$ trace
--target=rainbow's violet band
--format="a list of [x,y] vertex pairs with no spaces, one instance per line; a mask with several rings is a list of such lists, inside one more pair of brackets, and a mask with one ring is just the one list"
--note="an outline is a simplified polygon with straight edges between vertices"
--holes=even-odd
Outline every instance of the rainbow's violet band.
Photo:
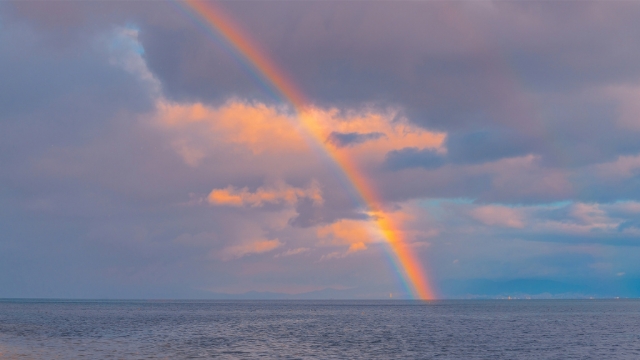
[[409,284],[414,297],[418,299],[431,299],[435,297],[425,272],[411,247],[406,245],[401,232],[391,218],[385,214],[380,206],[381,202],[377,194],[351,158],[326,142],[325,135],[314,121],[313,116],[306,110],[308,103],[303,94],[285,75],[241,30],[232,20],[213,3],[200,0],[184,0],[183,4],[188,9],[196,14],[202,24],[214,30],[224,38],[244,59],[260,75],[281,94],[284,99],[291,103],[296,111],[304,131],[313,142],[312,146],[321,148],[330,158],[334,160],[368,208],[380,231],[393,253],[393,257],[401,271],[405,281]]

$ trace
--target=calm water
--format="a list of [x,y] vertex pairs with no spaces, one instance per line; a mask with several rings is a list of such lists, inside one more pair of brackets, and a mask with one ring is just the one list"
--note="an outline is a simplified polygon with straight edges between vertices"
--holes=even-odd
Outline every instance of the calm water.
[[180,359],[195,358],[248,359],[261,357],[287,359],[313,358],[360,359],[615,359],[640,359],[640,300],[497,300],[493,301],[441,301],[428,304],[404,301],[91,301],[82,302],[62,301],[0,301],[0,359]]

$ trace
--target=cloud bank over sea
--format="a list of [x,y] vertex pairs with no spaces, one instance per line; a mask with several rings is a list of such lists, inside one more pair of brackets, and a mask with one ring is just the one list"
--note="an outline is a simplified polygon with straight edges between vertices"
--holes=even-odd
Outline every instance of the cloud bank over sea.
[[[295,110],[219,36],[199,23],[183,8],[172,3],[118,2],[0,2],[0,297],[162,298],[216,297],[249,292],[371,298],[406,297],[410,295],[372,213],[368,212],[331,160],[305,136]],[[399,226],[407,248],[417,255],[440,297],[559,296],[589,297],[640,296],[640,181],[640,46],[638,42],[640,5],[632,2],[223,2],[219,4],[308,97],[308,111],[327,148],[353,161],[375,189],[382,209]]]

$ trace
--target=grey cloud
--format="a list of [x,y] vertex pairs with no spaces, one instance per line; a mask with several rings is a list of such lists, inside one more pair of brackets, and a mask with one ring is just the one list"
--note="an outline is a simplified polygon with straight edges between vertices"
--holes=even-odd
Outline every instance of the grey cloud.
[[331,200],[323,206],[317,206],[309,199],[303,199],[296,204],[296,209],[297,214],[288,221],[291,226],[303,228],[310,227],[318,225],[329,224],[341,219],[354,219],[365,220],[369,217],[351,204],[346,204],[342,201]]
[[532,146],[528,144],[531,140],[511,131],[503,129],[481,129],[483,130],[471,131],[462,133],[458,132],[452,134],[448,136],[445,144],[448,152],[447,155],[452,163],[480,163],[498,160],[504,158],[515,157],[525,155],[533,150]]
[[640,246],[637,236],[639,229],[637,225],[640,216],[640,212],[620,212],[621,203],[575,203],[571,202],[507,207],[516,213],[523,225],[522,227],[497,226],[492,224],[476,225],[472,222],[460,224],[460,219],[471,219],[464,214],[472,214],[475,209],[485,207],[502,206],[493,204],[486,205],[481,203],[473,204],[457,204],[453,202],[447,205],[452,220],[442,219],[446,222],[451,220],[463,228],[473,226],[478,233],[492,234],[492,236],[523,239],[539,242],[553,242],[575,244],[605,244],[609,246]]
[[[537,28],[516,27],[513,32],[500,34],[502,49],[506,51],[510,62],[526,85],[536,90],[553,92],[575,90],[597,84],[636,82],[640,79],[639,69],[634,60],[639,54],[640,48],[630,40],[638,35],[640,28],[631,21],[640,13],[637,4],[623,3],[612,6],[595,2],[586,3],[566,3],[558,5],[526,3],[502,3],[498,6],[507,13],[515,14],[526,14],[530,17],[546,22],[546,26]],[[516,19],[509,20],[505,17],[505,23],[496,25],[503,26]]]
[[392,151],[386,154],[385,161],[383,166],[392,170],[398,170],[408,168],[416,167],[428,169],[433,169],[441,167],[445,164],[445,156],[431,149],[405,148],[404,149]]
[[371,140],[375,140],[385,136],[383,133],[378,132],[366,133],[362,133],[352,132],[348,133],[332,132],[328,137],[327,141],[334,145],[338,147],[346,147],[355,145],[363,143]]

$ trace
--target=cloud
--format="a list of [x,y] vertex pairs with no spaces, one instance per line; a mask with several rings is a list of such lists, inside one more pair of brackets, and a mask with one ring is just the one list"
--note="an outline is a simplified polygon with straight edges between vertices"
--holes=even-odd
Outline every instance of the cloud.
[[640,101],[640,86],[624,85],[611,85],[602,89],[601,90],[603,96],[613,99],[618,105],[618,116],[616,120],[616,124],[621,127],[632,131],[636,131],[640,130],[640,119],[637,114],[640,114],[640,107],[638,104]]
[[173,138],[172,145],[188,165],[195,166],[216,154],[223,145],[227,150],[262,157],[268,161],[281,160],[281,166],[290,169],[293,164],[303,166],[309,162],[302,159],[314,156],[311,149],[317,149],[316,139],[323,142],[327,139],[327,143],[320,146],[334,146],[337,152],[363,163],[380,164],[388,152],[411,146],[442,152],[445,134],[426,130],[409,123],[408,119],[399,117],[397,111],[390,109],[382,110],[365,108],[343,111],[333,108],[310,107],[299,117],[263,103],[250,103],[232,100],[216,107],[198,103],[172,103],[161,97],[157,101],[156,112],[148,115],[148,121],[164,130]]
[[524,228],[525,225],[523,221],[522,216],[517,209],[504,206],[488,205],[475,208],[471,212],[471,216],[486,225],[494,226],[501,226],[513,228]]
[[255,192],[250,192],[247,188],[237,189],[231,186],[224,189],[215,189],[211,191],[207,197],[207,201],[212,205],[243,206],[259,207],[268,204],[286,204],[293,205],[301,198],[307,198],[317,205],[321,205],[323,201],[321,190],[316,182],[312,182],[311,186],[306,189],[302,189],[289,186],[283,183],[278,184],[274,187],[268,188],[259,187]]
[[510,131],[506,129],[483,129],[464,132],[456,132],[448,137],[446,143],[448,154],[452,162],[465,163],[481,163],[505,158],[516,157],[526,155],[535,149],[530,144],[532,140],[516,131]]
[[327,140],[332,144],[337,147],[341,147],[352,146],[358,144],[363,143],[370,140],[375,140],[385,136],[385,134],[380,132],[364,133],[365,134],[354,132],[347,133],[331,132]]
[[417,167],[421,167],[427,169],[434,169],[444,165],[446,160],[443,154],[440,154],[436,151],[429,149],[420,149],[411,147],[398,150],[394,150],[387,153],[385,160],[385,167],[394,170]]
[[[531,241],[554,242],[577,244],[589,244],[596,243],[612,245],[640,245],[637,241],[633,240],[634,234],[640,233],[636,219],[638,214],[635,210],[635,203],[624,202],[604,204],[564,202],[546,204],[509,206],[494,204],[488,205],[467,203],[445,202],[439,206],[448,210],[438,216],[439,222],[430,224],[439,230],[434,238],[448,237],[466,233],[475,234],[479,237],[496,236],[514,239],[526,239]],[[465,214],[469,215],[469,221],[464,219]],[[415,211],[412,213],[421,214]]]
[[407,118],[402,116],[397,109],[390,108],[383,110],[372,108],[360,110],[351,110],[339,112],[334,108],[324,112],[320,109],[312,111],[311,116],[321,130],[322,138],[326,138],[331,146],[335,147],[338,152],[364,163],[382,163],[387,153],[391,151],[398,150],[408,147],[417,147],[440,152],[447,152],[443,145],[446,137],[445,133],[427,130],[411,123]]
[[640,7],[633,3],[362,3],[318,2],[263,4],[228,3],[222,4],[302,90],[310,102],[300,115],[261,84],[229,52],[168,5],[90,2],[62,8],[41,3],[0,3],[0,165],[0,210],[3,235],[0,244],[0,297],[185,297],[202,295],[199,289],[260,290],[341,287],[391,290],[399,282],[386,265],[385,245],[367,207],[327,154],[347,160],[367,180],[379,204],[400,226],[400,233],[422,262],[433,269],[434,280],[486,278],[610,279],[639,277],[640,193],[637,101],[640,84],[640,58],[636,38]]
[[157,104],[157,113],[153,115],[153,120],[168,130],[175,131],[182,134],[181,141],[185,143],[193,142],[201,136],[210,141],[222,142],[232,146],[241,146],[251,151],[255,155],[263,153],[279,153],[292,151],[307,152],[307,147],[301,135],[293,125],[293,121],[290,116],[264,104],[253,104],[240,101],[230,101],[219,107],[207,106],[201,103],[173,103],[160,98]]
[[145,61],[142,56],[144,51],[139,41],[139,29],[132,27],[116,27],[112,33],[104,37],[102,40],[109,53],[109,61],[111,64],[121,68],[134,75],[149,86],[149,92],[152,97],[157,97],[161,95],[161,83],[153,73],[149,70]]
[[300,248],[290,249],[282,253],[277,254],[273,257],[284,257],[296,255],[304,253],[311,251],[311,249],[309,248],[302,247]]
[[611,162],[598,164],[594,166],[595,174],[596,175],[604,179],[626,179],[635,176],[640,170],[640,155],[636,155],[632,156],[621,156]]
[[331,224],[319,226],[316,231],[319,238],[324,244],[341,245],[348,245],[347,254],[368,249],[366,244],[376,241],[381,241],[376,224],[371,221],[367,221],[344,219]]
[[277,239],[271,240],[256,240],[252,242],[240,245],[236,245],[224,248],[219,255],[225,260],[231,260],[236,259],[252,254],[257,254],[269,252],[283,245],[284,244]]
[[351,253],[359,251],[366,250],[367,248],[366,244],[363,242],[359,242],[357,243],[352,243],[349,247],[347,251],[349,253]]
[[575,220],[581,223],[591,226],[599,226],[607,221],[607,217],[605,211],[597,204],[590,204],[578,203],[573,205],[570,214]]
[[[452,4],[430,3],[400,4],[354,4],[309,2],[292,6],[284,4],[271,8],[261,5],[251,8],[235,4],[224,4],[226,8],[291,75],[318,107],[356,108],[371,103],[397,106],[410,122],[446,133],[450,160],[457,163],[477,163],[530,154],[541,156],[544,162],[558,166],[601,162],[616,156],[618,151],[639,151],[632,135],[603,124],[619,121],[615,103],[632,104],[634,83],[640,79],[640,71],[635,64],[640,55],[629,36],[620,37],[615,22],[633,34],[637,24],[628,16],[638,11],[635,6],[619,4],[604,8],[599,4],[545,5],[515,4]],[[178,32],[155,28],[142,39],[148,50],[149,64],[167,84],[170,98],[207,99],[211,104],[226,101],[228,94],[267,102],[268,94],[260,93],[236,62],[188,24],[183,24]],[[572,27],[566,24],[567,13],[577,14]],[[367,134],[372,131],[335,131],[341,133]],[[429,22],[415,15],[426,13],[433,17]],[[623,117],[633,119],[633,108],[629,108]],[[423,150],[425,146],[408,144],[394,148],[415,147]],[[352,22],[354,17],[359,18],[357,27]],[[292,27],[296,35],[289,40]],[[555,42],[540,41],[552,37]],[[274,22],[290,26],[273,26]],[[291,15],[296,21],[286,20]],[[209,83],[221,84],[214,88]]]

